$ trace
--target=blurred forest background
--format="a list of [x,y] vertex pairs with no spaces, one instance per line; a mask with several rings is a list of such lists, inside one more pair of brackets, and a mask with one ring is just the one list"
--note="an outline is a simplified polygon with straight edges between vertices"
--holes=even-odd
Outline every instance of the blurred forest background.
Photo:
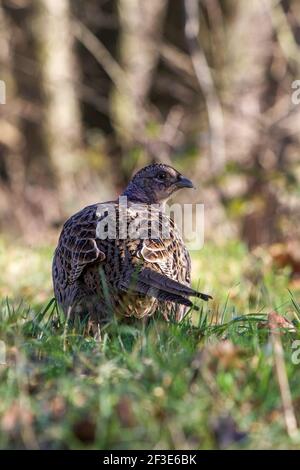
[[[300,106],[292,103],[292,84],[300,75],[300,3],[296,0],[255,0],[251,2],[228,0],[0,0],[0,79],[5,81],[7,89],[6,105],[0,105],[0,231],[34,243],[56,240],[60,226],[67,216],[87,204],[115,197],[138,168],[152,161],[168,162],[192,177],[199,190],[188,197],[205,204],[206,237],[212,239],[241,238],[250,248],[282,242],[293,244],[299,234],[300,199],[299,194],[300,163],[299,148]],[[186,202],[186,193],[179,196]]]
[[[294,339],[300,339],[300,196],[300,80],[300,27],[300,0],[0,0],[0,80],[6,84],[6,104],[0,104],[0,343],[7,349],[7,364],[0,363],[0,448],[188,449],[205,448],[300,448],[300,367],[295,358]],[[51,265],[55,243],[66,218],[86,205],[115,198],[137,169],[153,161],[170,163],[194,181],[198,191],[179,191],[176,201],[205,203],[205,243],[202,251],[192,251],[192,277],[195,287],[215,298],[178,325],[159,321],[157,316],[148,326],[110,325],[99,342],[67,324],[56,309],[52,298]],[[274,335],[280,326],[282,335]]]

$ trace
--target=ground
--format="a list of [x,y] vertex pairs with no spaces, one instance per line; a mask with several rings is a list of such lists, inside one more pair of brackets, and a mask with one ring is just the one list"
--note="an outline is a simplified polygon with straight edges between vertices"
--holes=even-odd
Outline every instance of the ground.
[[259,249],[250,254],[240,242],[221,244],[206,243],[202,251],[192,253],[194,286],[213,295],[214,300],[208,304],[199,303],[200,312],[191,311],[181,324],[167,323],[158,317],[146,324],[138,323],[131,325],[112,324],[101,331],[101,342],[85,334],[85,325],[67,326],[51,298],[51,261],[53,247],[32,248],[1,241],[0,246],[0,286],[1,306],[0,337],[2,348],[6,348],[6,363],[0,366],[0,448],[83,449],[133,449],[298,448],[300,443],[299,435],[289,436],[286,427],[270,332],[266,319],[268,313],[274,310],[292,321],[296,331],[284,330],[278,337],[284,348],[284,360],[296,418],[300,426],[300,365],[292,362],[294,341],[300,338],[300,313],[298,284],[291,278],[289,268],[280,269],[273,265],[267,249]]

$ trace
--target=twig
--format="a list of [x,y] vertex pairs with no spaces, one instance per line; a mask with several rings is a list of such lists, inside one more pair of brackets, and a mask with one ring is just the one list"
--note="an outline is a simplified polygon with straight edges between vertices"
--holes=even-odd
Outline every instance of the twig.
[[284,417],[287,432],[290,438],[295,438],[298,434],[297,422],[294,411],[291,394],[284,359],[284,354],[282,344],[280,337],[280,331],[278,331],[278,328],[272,327],[271,330],[271,338],[273,347],[275,367],[281,398]]
[[89,51],[101,66],[110,78],[117,88],[123,93],[128,91],[128,86],[126,85],[125,74],[122,68],[115,60],[110,53],[96,36],[81,22],[77,20],[73,20],[73,33],[77,40],[83,44],[85,48]]
[[182,72],[190,78],[194,78],[193,68],[188,55],[181,51],[172,44],[164,43],[161,47],[160,53],[163,60],[170,64]]
[[274,29],[276,33],[278,42],[281,49],[286,59],[287,64],[292,62],[294,66],[296,66],[299,72],[299,47],[294,36],[292,28],[284,11],[282,7],[282,2],[275,0],[264,0],[263,5],[272,22]]
[[178,138],[180,130],[180,127],[184,117],[184,110],[178,106],[174,106],[169,112],[165,122],[162,128],[160,139],[169,147],[171,148],[174,144]]
[[65,322],[63,334],[63,351],[66,352],[67,348],[67,332],[70,318],[72,310],[72,306],[69,306],[66,319]]
[[201,89],[205,98],[211,135],[211,148],[212,168],[214,173],[219,173],[224,166],[226,159],[225,150],[224,127],[223,114],[221,104],[218,98],[211,72],[204,53],[201,48],[198,40],[199,32],[199,9],[197,0],[184,0],[186,17],[185,28],[185,33],[190,52],[195,73]]

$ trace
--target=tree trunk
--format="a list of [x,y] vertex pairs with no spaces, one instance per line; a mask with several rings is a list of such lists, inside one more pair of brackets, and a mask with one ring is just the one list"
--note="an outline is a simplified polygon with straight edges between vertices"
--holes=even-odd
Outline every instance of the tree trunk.
[[123,78],[124,86],[123,90],[117,89],[114,93],[112,107],[115,127],[122,144],[129,145],[136,141],[140,141],[143,136],[147,122],[147,98],[152,84],[153,74],[159,57],[160,43],[163,23],[167,4],[167,0],[119,0],[119,14],[121,26],[121,30],[119,42],[120,60],[124,73]]
[[76,93],[76,83],[78,76],[78,70],[73,52],[73,38],[70,17],[70,5],[68,0],[40,0],[39,24],[40,28],[40,45],[41,61],[43,65],[43,77],[46,94],[46,117],[45,128],[48,141],[48,146],[51,160],[56,176],[61,203],[71,205],[77,190],[76,176],[80,174],[82,163],[81,153],[82,139],[81,119],[78,99]]
[[19,200],[24,188],[25,184],[24,163],[21,156],[21,150],[23,142],[23,138],[19,128],[19,123],[18,116],[13,112],[16,105],[16,85],[13,74],[11,43],[11,33],[7,17],[0,1],[0,63],[1,73],[0,78],[3,83],[3,100],[0,104],[0,126],[1,130],[0,135],[0,221],[1,219],[0,229],[7,229],[9,225],[14,225],[17,223],[15,209],[12,214],[11,205]]
[[[232,35],[229,46],[234,63],[230,69],[231,76],[235,78],[230,83],[230,93],[232,106],[231,113],[227,115],[228,152],[244,171],[244,184],[247,189],[244,197],[247,202],[247,209],[242,220],[241,235],[250,247],[265,243],[269,244],[280,240],[285,234],[286,223],[283,223],[282,217],[286,209],[284,201],[288,196],[282,188],[276,192],[276,175],[281,174],[285,179],[295,164],[292,159],[299,145],[299,134],[296,130],[300,121],[300,108],[293,107],[291,99],[293,75],[289,72],[296,66],[290,53],[296,48],[291,32],[287,26],[281,6],[268,0],[263,2],[257,1],[241,3],[232,31]],[[236,136],[239,136],[240,146],[236,145]],[[294,73],[300,71],[294,68]]]

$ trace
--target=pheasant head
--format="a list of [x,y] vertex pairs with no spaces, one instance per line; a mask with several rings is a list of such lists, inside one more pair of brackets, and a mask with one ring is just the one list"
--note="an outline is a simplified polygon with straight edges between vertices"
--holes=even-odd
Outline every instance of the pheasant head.
[[170,166],[165,164],[151,164],[138,171],[132,179],[123,193],[122,196],[126,196],[130,201],[147,204],[157,204],[164,203],[173,193],[182,188],[194,188],[193,183],[189,179],[182,175],[176,170]]

